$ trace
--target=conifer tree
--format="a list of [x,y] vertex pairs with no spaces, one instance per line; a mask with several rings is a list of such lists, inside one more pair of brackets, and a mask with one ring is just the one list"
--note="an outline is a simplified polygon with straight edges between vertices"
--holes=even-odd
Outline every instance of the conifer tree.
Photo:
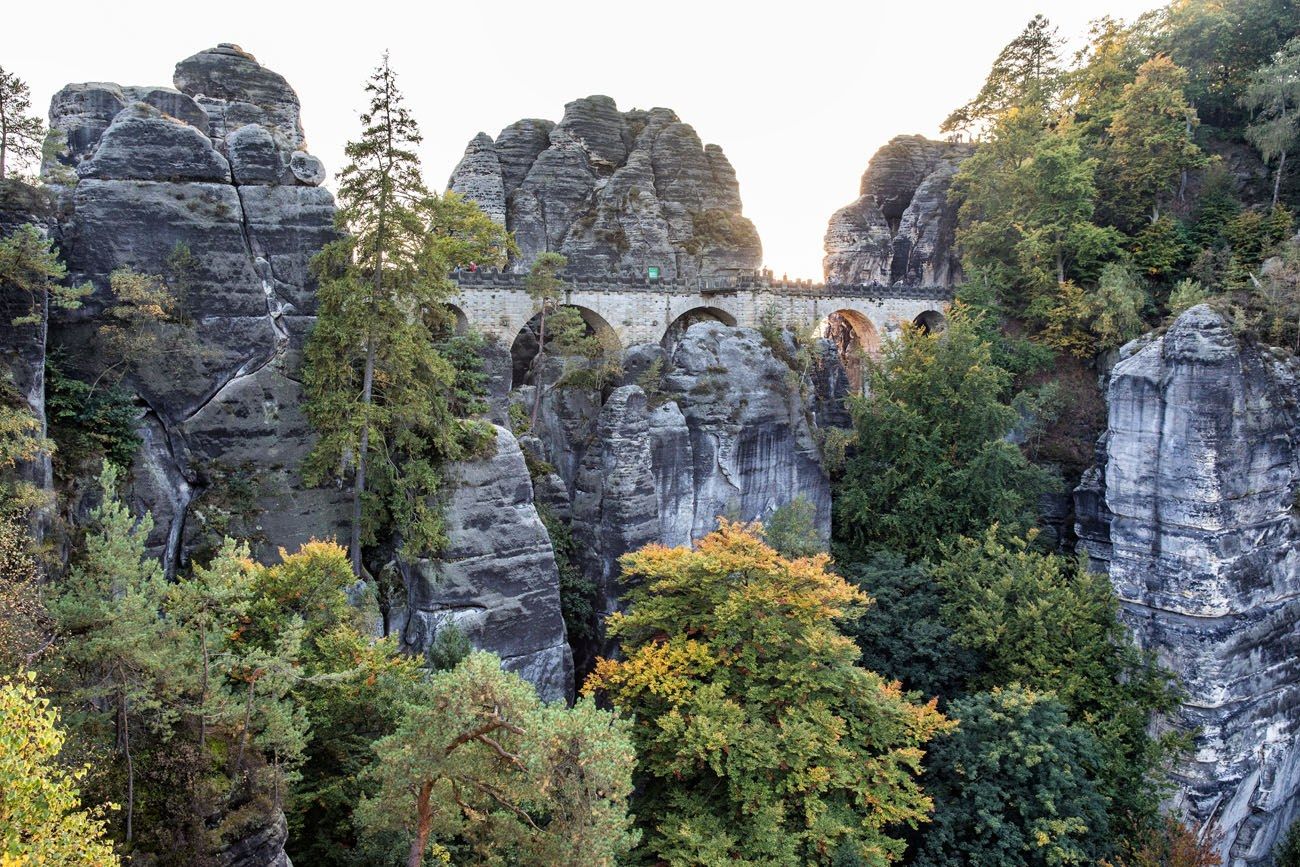
[[996,59],[982,88],[970,102],[952,112],[940,127],[943,132],[956,132],[984,126],[1009,109],[1051,103],[1059,83],[1060,69],[1059,50],[1061,43],[1056,30],[1042,14],[1035,16],[1018,36],[1004,47]]
[[344,477],[352,467],[352,523],[349,550],[354,574],[362,575],[362,544],[375,540],[380,532],[397,530],[405,547],[424,552],[440,547],[443,537],[440,515],[428,500],[440,489],[439,464],[461,453],[461,429],[449,410],[447,395],[455,385],[457,371],[434,347],[429,324],[446,316],[444,302],[453,289],[447,275],[456,265],[504,259],[507,236],[480,211],[452,196],[434,197],[423,182],[415,149],[422,141],[417,123],[405,106],[386,54],[365,88],[371,102],[362,115],[363,135],[345,147],[349,162],[340,175],[337,224],[344,237],[326,246],[313,264],[320,280],[318,321],[304,355],[307,414],[320,436],[305,470],[309,483]]
[[133,744],[146,724],[161,730],[170,724],[176,710],[169,700],[169,677],[175,661],[160,617],[166,586],[160,563],[146,555],[146,540],[154,524],[148,515],[136,522],[118,496],[119,470],[106,462],[99,480],[105,499],[91,514],[91,529],[81,561],[72,568],[48,607],[60,638],[47,669],[79,719],[84,732],[111,731],[111,740],[126,769],[124,817],[126,842],[132,841],[137,769]]
[[1266,162],[1277,159],[1272,199],[1273,207],[1278,203],[1282,177],[1288,153],[1300,139],[1300,36],[1289,41],[1273,58],[1272,62],[1256,71],[1249,82],[1243,100],[1246,107],[1256,113],[1255,120],[1246,130],[1246,137],[1258,148]]
[[29,114],[31,108],[29,87],[22,79],[0,67],[0,180],[4,180],[13,164],[33,159],[39,155],[43,132],[43,124],[39,118]]

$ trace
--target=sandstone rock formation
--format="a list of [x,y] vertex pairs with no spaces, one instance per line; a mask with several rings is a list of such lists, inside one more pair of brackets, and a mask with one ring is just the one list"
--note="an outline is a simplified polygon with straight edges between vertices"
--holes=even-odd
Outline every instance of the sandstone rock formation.
[[[11,401],[21,402],[40,424],[39,434],[46,435],[45,390],[45,362],[49,313],[47,299],[2,291],[0,295],[0,400],[7,404]],[[47,237],[54,228],[51,203],[41,191],[18,181],[0,180],[0,236],[7,236],[21,226],[31,225]],[[18,467],[19,478],[43,490],[52,488],[52,465],[48,455],[43,455]],[[46,530],[47,516],[38,516],[31,528],[37,539],[42,538]]]
[[476,647],[497,652],[506,668],[517,672],[536,685],[543,700],[553,701],[573,698],[573,664],[560,611],[558,572],[550,540],[534,506],[532,486],[521,449],[510,431],[497,427],[493,456],[454,465],[447,471],[452,490],[446,509],[446,526],[450,544],[438,560],[423,559],[403,567],[408,593],[408,613],[402,636],[405,646],[422,653],[446,624],[454,623]]
[[[718,516],[759,521],[799,496],[813,504],[819,532],[830,537],[830,485],[822,467],[811,420],[817,400],[812,382],[805,383],[777,358],[758,331],[702,321],[690,327],[669,350],[657,345],[632,346],[624,356],[624,385],[611,389],[602,404],[594,394],[577,389],[554,389],[545,395],[532,446],[554,471],[534,479],[538,495],[556,515],[568,518],[582,572],[598,588],[600,614],[610,614],[619,607],[618,557],[653,541],[672,546],[688,545],[715,529]],[[532,385],[516,391],[519,402],[531,407]],[[662,373],[655,382],[646,382],[646,371],[657,366]],[[827,363],[839,366],[838,356],[831,352]]]
[[1228,867],[1269,864],[1271,849],[1300,809],[1300,751],[1296,742],[1300,705],[1300,533],[1293,510],[1300,478],[1298,361],[1239,340],[1222,316],[1203,304],[1185,312],[1163,336],[1130,344],[1111,374],[1108,391],[1109,425],[1102,447],[1104,465],[1080,488],[1078,533],[1094,565],[1107,569],[1138,640],[1178,674],[1187,693],[1180,723],[1200,730],[1195,754],[1179,771],[1183,806],[1197,820],[1210,820],[1222,835],[1221,852]]
[[[96,339],[103,309],[114,303],[109,276],[118,267],[167,276],[180,292],[183,325],[170,326],[156,356],[135,366],[128,380],[143,402],[141,432],[145,444],[133,469],[135,506],[152,512],[157,522],[154,543],[172,572],[192,549],[214,509],[227,507],[222,487],[234,477],[255,487],[254,502],[242,504],[247,520],[233,528],[270,548],[335,535],[346,513],[341,492],[304,488],[297,465],[310,447],[310,433],[299,407],[298,356],[314,312],[314,286],[306,264],[333,235],[334,204],[317,163],[305,154],[296,96],[284,79],[235,46],[223,45],[182,61],[176,68],[175,89],[97,83],[68,85],[51,101],[50,126],[65,136],[65,148],[44,170],[65,204],[58,229],[62,253],[75,280],[90,280],[97,290],[82,310],[56,318],[50,336],[86,374],[99,375],[105,362]],[[184,274],[171,274],[179,250],[191,257]]]
[[702,144],[695,131],[667,109],[620,111],[608,96],[592,96],[569,103],[559,124],[537,119],[524,119],[504,129],[495,140],[482,132],[471,141],[448,186],[478,203],[488,214],[514,232],[521,252],[511,267],[524,272],[540,252],[557,251],[569,257],[571,274],[644,274],[647,266],[658,265],[664,279],[753,271],[761,264],[761,244],[753,225],[743,215],[735,173],[720,147]]
[[971,153],[971,145],[934,141],[916,135],[895,137],[872,157],[861,181],[859,199],[833,214],[825,235],[824,272],[828,283],[849,284],[950,286],[960,282],[960,260],[954,248],[956,208],[947,198],[950,182],[961,162]]

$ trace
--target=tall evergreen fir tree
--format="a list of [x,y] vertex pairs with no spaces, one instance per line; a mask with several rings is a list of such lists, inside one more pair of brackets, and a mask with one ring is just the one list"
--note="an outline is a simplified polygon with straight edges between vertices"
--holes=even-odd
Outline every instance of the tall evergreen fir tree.
[[443,541],[442,521],[431,500],[440,488],[439,464],[463,454],[467,430],[452,415],[448,398],[456,382],[456,369],[434,346],[433,331],[447,318],[445,301],[453,289],[448,273],[459,264],[502,261],[509,241],[503,230],[469,203],[431,194],[422,180],[416,149],[422,139],[417,124],[405,105],[386,54],[365,88],[371,103],[362,115],[363,135],[345,147],[350,162],[340,174],[337,225],[344,237],[326,246],[313,264],[320,280],[318,321],[305,352],[307,415],[321,436],[305,467],[309,483],[350,477],[353,497],[350,557],[354,574],[362,575],[362,546],[394,530],[406,547],[420,551],[435,550]]

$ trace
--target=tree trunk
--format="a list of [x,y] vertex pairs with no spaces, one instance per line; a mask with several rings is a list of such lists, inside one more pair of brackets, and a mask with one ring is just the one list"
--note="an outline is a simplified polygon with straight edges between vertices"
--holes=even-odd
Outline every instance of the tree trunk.
[[1056,255],[1056,260],[1058,283],[1060,285],[1065,283],[1065,274],[1063,253],[1059,249]]
[[129,701],[123,692],[120,703],[120,731],[122,747],[127,766],[127,798],[125,828],[125,841],[129,844],[133,838],[134,784],[134,766],[130,743],[129,720]]
[[426,781],[421,786],[417,799],[417,830],[408,855],[407,867],[421,867],[431,828],[431,809],[430,800],[433,785],[432,781]]
[[253,706],[256,677],[249,682],[244,720],[239,747],[233,771],[237,774],[242,769],[245,750],[249,739],[249,731],[251,724],[251,717]]
[[540,411],[545,373],[544,366],[545,362],[544,353],[546,314],[546,303],[543,299],[539,328],[538,351],[535,361],[537,372],[534,378],[535,395],[534,404],[531,416],[530,427],[535,434]]
[[1280,185],[1287,155],[1284,149],[1280,155],[1278,166],[1275,175],[1275,181],[1272,198],[1272,207],[1276,208],[1278,204],[1280,191]]
[[368,449],[369,445],[369,408],[372,400],[375,356],[374,341],[368,341],[365,368],[363,378],[362,410],[363,414],[363,426],[361,434],[353,496],[353,510],[350,547],[352,569],[356,577],[360,578],[362,574],[361,547],[362,496],[365,490]]
[[199,750],[201,757],[205,752],[206,730],[206,704],[208,696],[209,670],[210,665],[207,638],[207,629],[206,624],[201,628],[201,646],[203,666],[199,712],[200,729],[199,738]]

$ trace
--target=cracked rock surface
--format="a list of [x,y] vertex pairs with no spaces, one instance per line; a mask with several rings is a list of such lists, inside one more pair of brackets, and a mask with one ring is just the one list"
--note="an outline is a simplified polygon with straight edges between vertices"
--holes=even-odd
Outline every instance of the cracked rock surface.
[[573,662],[560,609],[559,575],[550,538],[534,504],[532,482],[519,444],[509,430],[497,426],[494,453],[486,458],[452,464],[447,473],[452,489],[445,513],[449,544],[438,559],[422,559],[401,566],[408,594],[406,621],[401,633],[404,646],[422,654],[433,642],[439,629],[453,623],[476,647],[494,652],[502,658],[504,668],[515,671],[538,687],[539,695],[546,701],[573,699]]
[[475,201],[498,222],[514,233],[521,252],[511,267],[523,273],[540,252],[557,251],[569,258],[569,273],[577,275],[644,275],[647,266],[659,266],[664,279],[755,271],[762,262],[761,244],[753,224],[743,216],[735,171],[718,145],[704,145],[693,129],[669,109],[620,111],[611,97],[596,95],[569,102],[560,123],[528,118],[508,126],[494,139],[482,132],[471,141],[449,180],[449,188]]
[[1165,334],[1129,343],[1109,378],[1109,426],[1099,448],[1099,465],[1076,491],[1079,536],[1094,568],[1107,570],[1135,636],[1178,675],[1186,692],[1180,723],[1199,732],[1193,756],[1178,770],[1179,804],[1197,821],[1211,820],[1221,837],[1219,848],[1225,866],[1246,867],[1271,863],[1271,850],[1300,810],[1300,752],[1296,741],[1300,717],[1300,537],[1293,506],[1300,481],[1300,370],[1294,357],[1240,341],[1220,313],[1203,304],[1185,312]]
[[334,203],[318,161],[306,154],[296,96],[285,80],[236,46],[222,45],[180,61],[173,87],[127,87],[105,82],[68,85],[51,100],[50,125],[65,135],[65,148],[44,166],[63,206],[56,234],[73,279],[90,281],[96,289],[82,309],[54,317],[50,339],[93,374],[103,311],[115,302],[109,284],[112,271],[126,266],[144,274],[167,274],[175,251],[188,249],[193,264],[175,282],[185,286],[179,303],[183,324],[169,327],[154,356],[135,366],[127,383],[142,399],[141,448],[133,471],[133,506],[152,512],[157,523],[152,541],[170,573],[188,560],[215,508],[231,508],[224,486],[234,477],[250,483],[253,493],[232,529],[259,544],[262,556],[316,537],[337,536],[347,514],[344,492],[304,487],[297,466],[311,446],[311,433],[300,409],[299,352],[314,321],[314,284],[308,270],[309,259],[333,237]]
[[929,140],[919,135],[897,136],[873,155],[861,180],[859,198],[832,215],[825,237],[824,273],[828,283],[851,284],[951,286],[961,282],[960,259],[954,247],[958,205],[947,200],[951,180],[963,160],[973,152],[971,145]]

